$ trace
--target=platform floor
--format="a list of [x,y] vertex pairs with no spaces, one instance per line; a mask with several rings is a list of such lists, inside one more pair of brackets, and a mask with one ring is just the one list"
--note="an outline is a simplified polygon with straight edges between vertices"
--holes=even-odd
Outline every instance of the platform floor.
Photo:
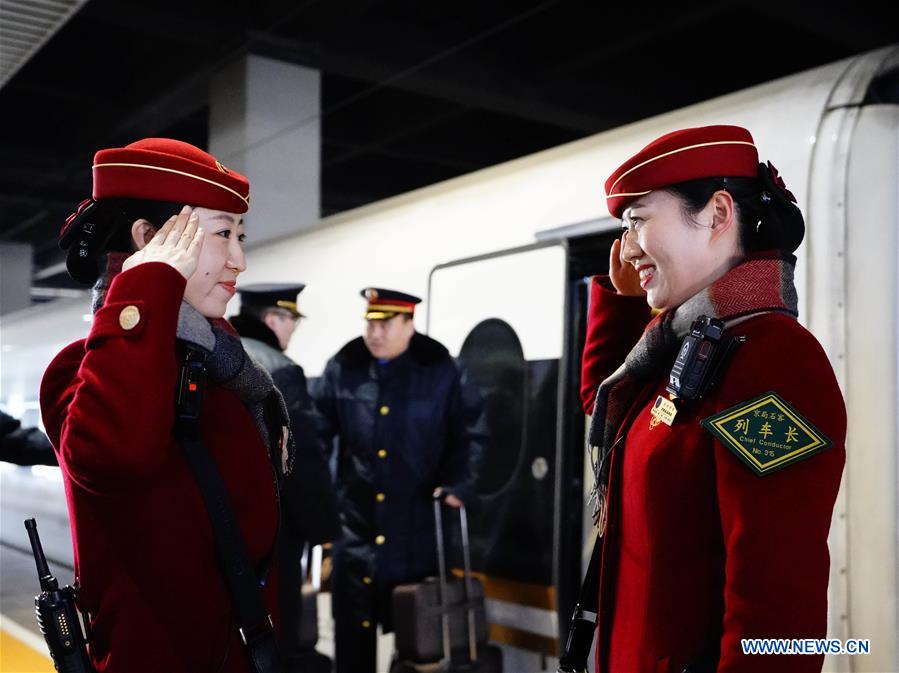
[[[0,673],[54,673],[52,662],[46,652],[46,647],[36,623],[34,612],[34,596],[40,592],[33,558],[29,552],[0,543]],[[331,616],[330,594],[323,593],[318,596],[319,637],[317,649],[333,658],[333,622]],[[382,634],[379,639],[378,658],[378,671],[388,671],[393,648],[393,634]],[[51,563],[51,571],[62,584],[71,583],[74,569]]]

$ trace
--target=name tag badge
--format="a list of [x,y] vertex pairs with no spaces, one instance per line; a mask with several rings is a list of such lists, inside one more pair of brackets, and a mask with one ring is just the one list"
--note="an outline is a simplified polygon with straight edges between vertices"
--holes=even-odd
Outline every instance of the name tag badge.
[[677,407],[673,401],[664,397],[659,395],[651,411],[652,419],[650,422],[650,428],[653,428],[661,422],[671,426],[676,416],[678,411]]

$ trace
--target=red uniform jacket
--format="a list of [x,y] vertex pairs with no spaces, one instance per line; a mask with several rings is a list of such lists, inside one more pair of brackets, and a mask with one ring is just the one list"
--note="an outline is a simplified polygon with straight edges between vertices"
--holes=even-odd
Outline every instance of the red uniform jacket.
[[[91,613],[92,657],[98,671],[130,673],[196,673],[204,671],[247,672],[249,666],[215,554],[212,531],[202,498],[179,444],[173,441],[174,394],[179,372],[175,334],[185,280],[173,267],[151,262],[120,274],[113,280],[103,307],[96,313],[89,337],[65,347],[48,367],[41,386],[41,405],[44,422],[62,467],[72,530],[81,609]],[[254,421],[235,394],[210,383],[202,410],[201,434],[221,473],[252,560],[260,565],[270,556],[278,524],[274,471]],[[271,580],[263,591],[270,610],[275,610],[277,592]]]
[[[667,384],[668,368],[643,388],[619,433],[627,436],[613,451],[609,487],[609,518],[602,560],[597,657],[597,670],[605,672],[679,672],[718,642],[720,646],[719,672],[820,671],[824,656],[743,655],[740,641],[744,638],[825,638],[829,560],[827,538],[845,459],[846,416],[844,403],[828,359],[816,339],[796,321],[778,312],[756,316],[730,329],[729,334],[746,336],[746,341],[730,359],[716,386],[703,399],[683,405],[671,426],[661,423],[651,427],[650,409]],[[717,438],[699,424],[702,420],[773,390],[832,442],[831,447],[775,472],[759,477]],[[623,361],[650,315],[643,299],[624,297],[594,281],[582,375],[584,408],[591,412],[597,386]],[[749,418],[757,433],[764,419]]]

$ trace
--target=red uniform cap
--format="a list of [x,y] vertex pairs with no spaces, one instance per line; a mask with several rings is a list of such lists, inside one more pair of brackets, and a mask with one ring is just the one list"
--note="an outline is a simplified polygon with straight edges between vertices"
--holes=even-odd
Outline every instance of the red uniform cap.
[[678,130],[660,137],[649,144],[615,170],[605,183],[608,211],[619,220],[628,204],[638,197],[660,188],[690,180],[713,177],[756,177],[759,163],[757,150],[749,131],[742,127],[726,125],[718,125]]
[[101,253],[108,251],[109,242],[124,219],[130,224],[129,213],[121,210],[115,218],[104,209],[104,203],[118,199],[128,199],[186,205],[242,214],[249,209],[249,182],[244,176],[228,169],[208,153],[188,143],[166,138],[146,138],[121,148],[99,150],[94,156],[92,199],[85,199],[67,219],[60,232],[59,246],[68,251],[66,262],[69,273],[76,281],[89,284],[101,273]]
[[249,207],[249,183],[246,177],[225,167],[210,154],[188,143],[166,138],[146,138],[123,147],[101,150],[96,153],[93,166],[93,199],[97,201],[112,198],[145,199],[180,203],[239,214],[245,213]]

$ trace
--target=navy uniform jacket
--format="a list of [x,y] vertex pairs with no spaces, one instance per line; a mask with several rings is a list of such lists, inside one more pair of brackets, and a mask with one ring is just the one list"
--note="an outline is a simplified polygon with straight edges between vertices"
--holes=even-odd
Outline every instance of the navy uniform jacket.
[[263,322],[241,315],[228,319],[240,335],[246,352],[270,373],[275,385],[281,392],[288,410],[292,436],[296,444],[295,465],[282,489],[284,497],[282,504],[287,520],[302,539],[316,545],[333,540],[340,533],[334,490],[327,464],[325,449],[312,420],[315,413],[313,404],[307,390],[306,378],[303,369],[280,350],[276,336]]
[[[442,344],[424,335],[415,334],[406,353],[386,364],[379,364],[370,354],[361,337],[349,342],[328,363],[315,394],[322,436],[338,440],[337,483],[343,533],[334,550],[334,608],[337,619],[353,614],[361,621],[370,618],[371,592],[436,573],[436,559],[432,493],[435,487],[444,486],[469,506],[474,504],[476,472],[486,441],[486,426],[481,396]],[[382,613],[377,617],[389,628],[389,616]]]

